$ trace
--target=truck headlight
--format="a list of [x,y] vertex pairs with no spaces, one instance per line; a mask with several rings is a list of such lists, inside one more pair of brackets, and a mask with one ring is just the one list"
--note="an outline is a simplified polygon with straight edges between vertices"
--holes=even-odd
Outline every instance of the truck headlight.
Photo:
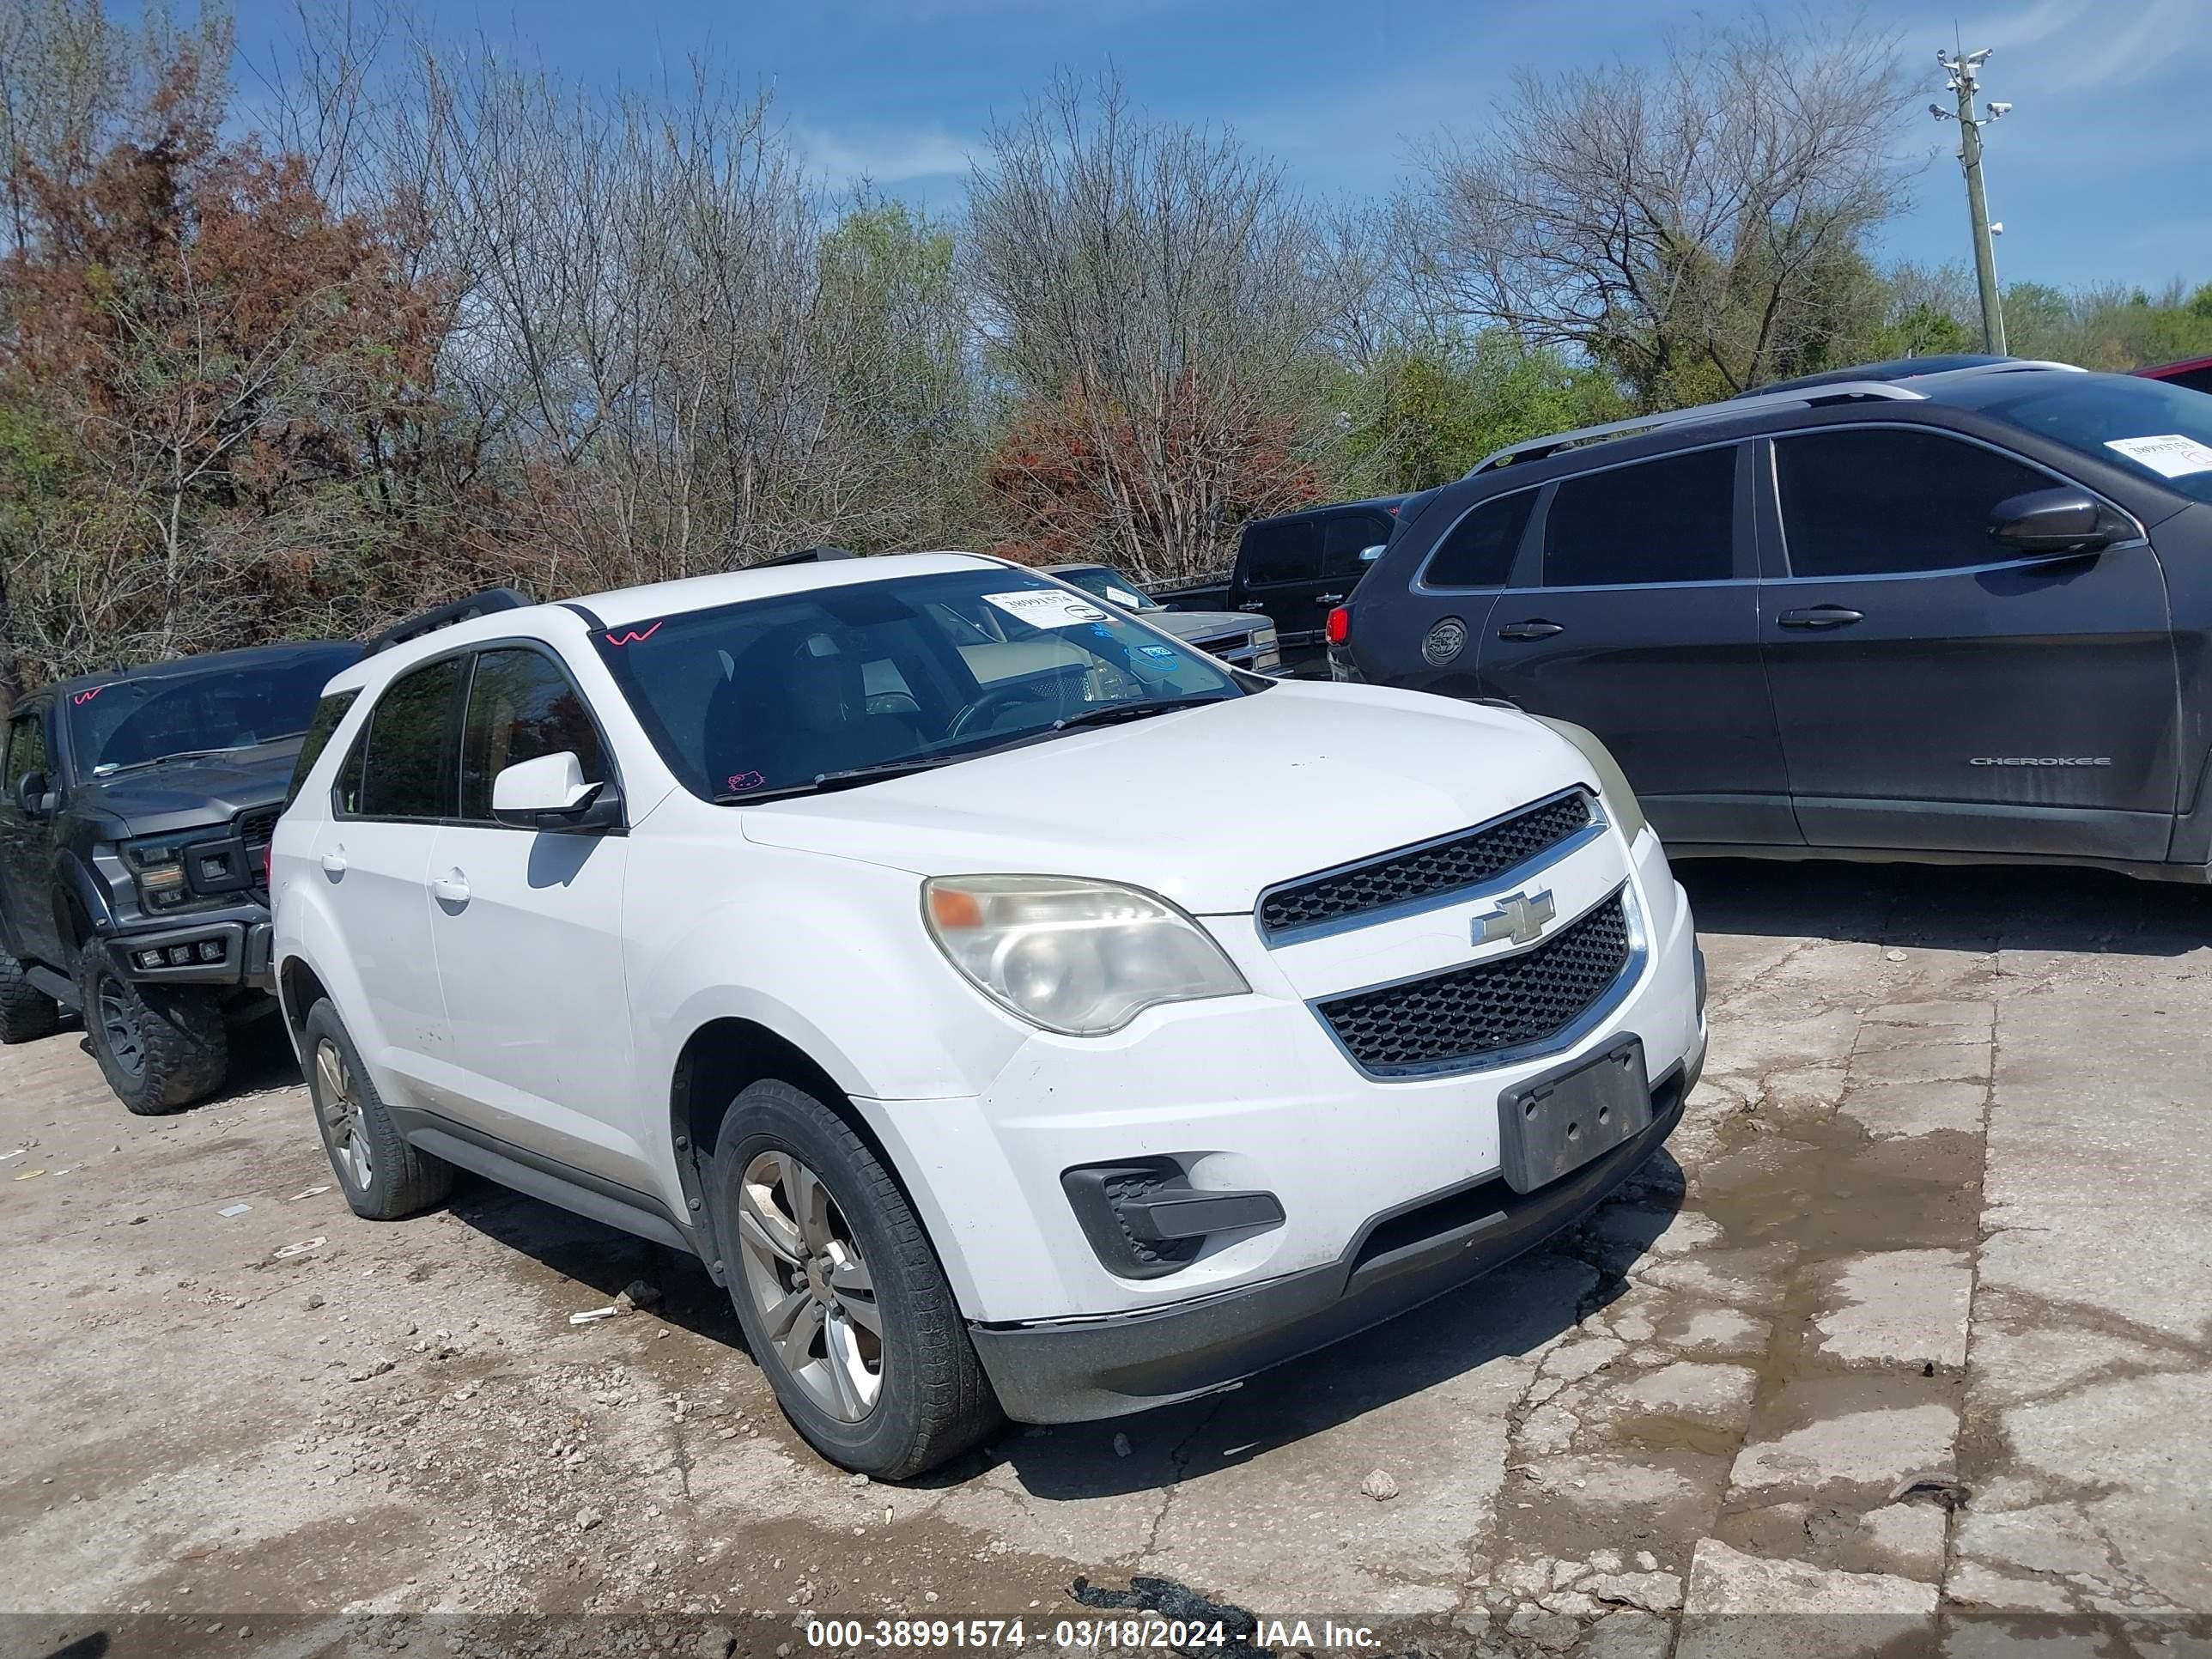
[[152,837],[124,843],[122,849],[126,865],[130,868],[143,908],[151,914],[177,910],[193,901],[183,860],[185,842],[178,837]]
[[1595,733],[1580,726],[1549,716],[1531,716],[1572,744],[1593,768],[1607,804],[1609,815],[1632,844],[1647,823],[1634,792],[1609,750]]
[[1046,1030],[1073,1036],[1103,1035],[1120,1029],[1148,1007],[1170,1002],[1248,994],[1249,987],[1212,939],[1186,914],[1157,896],[1116,884],[1069,878],[1006,875],[930,878],[923,886],[923,916],[932,936],[953,965],[982,992],[1018,1016]]
[[1253,651],[1252,668],[1256,672],[1270,672],[1280,666],[1279,642],[1278,630],[1270,625],[1254,629],[1252,635]]

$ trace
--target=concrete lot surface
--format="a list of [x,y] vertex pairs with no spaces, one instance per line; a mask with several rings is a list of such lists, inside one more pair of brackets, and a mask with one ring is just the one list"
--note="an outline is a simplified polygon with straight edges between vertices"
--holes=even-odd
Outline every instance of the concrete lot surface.
[[[1226,1395],[1113,1424],[1006,1432],[983,1454],[914,1486],[869,1486],[814,1459],[776,1413],[720,1295],[695,1264],[480,1183],[434,1216],[389,1226],[355,1220],[337,1198],[282,1038],[265,1027],[239,1089],[172,1119],[131,1119],[105,1091],[76,1032],[0,1054],[0,1155],[7,1340],[0,1346],[0,1644],[23,1652],[650,1651],[806,1654],[809,1616],[1024,1619],[1030,1644],[1121,1591],[1169,1612],[1216,1608],[1370,1626],[1377,1651],[1714,1656],[1845,1652],[2212,1652],[2212,896],[2079,873],[1688,866],[1711,967],[1713,1053],[1672,1147],[1589,1224],[1490,1280]],[[649,1309],[572,1327],[639,1279],[664,1293]],[[1295,1644],[1230,1618],[1231,1652]]]

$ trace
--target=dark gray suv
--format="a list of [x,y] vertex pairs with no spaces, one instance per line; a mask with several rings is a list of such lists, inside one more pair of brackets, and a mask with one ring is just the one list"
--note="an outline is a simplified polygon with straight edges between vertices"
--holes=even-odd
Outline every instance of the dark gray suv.
[[2157,382],[2046,365],[1999,362],[1922,376],[1808,386],[1515,446],[1456,482],[1407,501],[1388,548],[1328,627],[1338,677],[1510,702],[1591,728],[1610,744],[1654,823],[1676,854],[2081,862],[2167,878],[2207,880],[2212,830],[2212,397]]

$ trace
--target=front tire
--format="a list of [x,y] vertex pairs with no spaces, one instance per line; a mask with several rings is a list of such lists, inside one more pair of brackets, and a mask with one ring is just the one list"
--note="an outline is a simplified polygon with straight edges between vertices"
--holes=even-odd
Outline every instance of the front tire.
[[746,1340],[793,1425],[828,1461],[880,1480],[901,1480],[938,1466],[981,1443],[1002,1419],[935,1252],[897,1183],[852,1127],[813,1097],[778,1080],[763,1080],[746,1088],[726,1109],[710,1170],[712,1213],[725,1275]]
[[52,1035],[59,1024],[59,1006],[53,1000],[29,983],[22,963],[3,951],[0,951],[0,1044],[12,1045],[34,1041]]
[[144,987],[116,973],[101,943],[95,939],[80,948],[75,977],[91,1052],[114,1094],[134,1115],[155,1115],[173,1112],[216,1091],[228,1074],[228,1039],[218,994],[207,987]]
[[332,1003],[327,998],[318,1000],[307,1016],[301,1045],[309,1094],[326,1154],[349,1206],[358,1217],[380,1220],[402,1219],[445,1201],[456,1182],[454,1166],[410,1145],[398,1131]]

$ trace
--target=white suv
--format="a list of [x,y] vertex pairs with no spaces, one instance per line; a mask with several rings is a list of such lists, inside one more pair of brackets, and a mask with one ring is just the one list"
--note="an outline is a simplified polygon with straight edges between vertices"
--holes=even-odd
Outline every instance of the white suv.
[[700,1256],[730,1290],[750,1346],[800,1432],[838,1464],[888,1479],[920,1472],[977,1443],[998,1421],[1097,1419],[1215,1389],[1461,1285],[1589,1211],[1671,1130],[1705,1055],[1702,977],[1688,904],[1627,787],[1595,739],[1510,711],[1384,689],[1276,681],[1234,670],[1063,583],[998,560],[950,552],[760,569],[478,616],[386,646],[331,682],[273,848],[276,956],[283,1000],[338,1180],[357,1214],[395,1218],[440,1200],[459,1165]]

